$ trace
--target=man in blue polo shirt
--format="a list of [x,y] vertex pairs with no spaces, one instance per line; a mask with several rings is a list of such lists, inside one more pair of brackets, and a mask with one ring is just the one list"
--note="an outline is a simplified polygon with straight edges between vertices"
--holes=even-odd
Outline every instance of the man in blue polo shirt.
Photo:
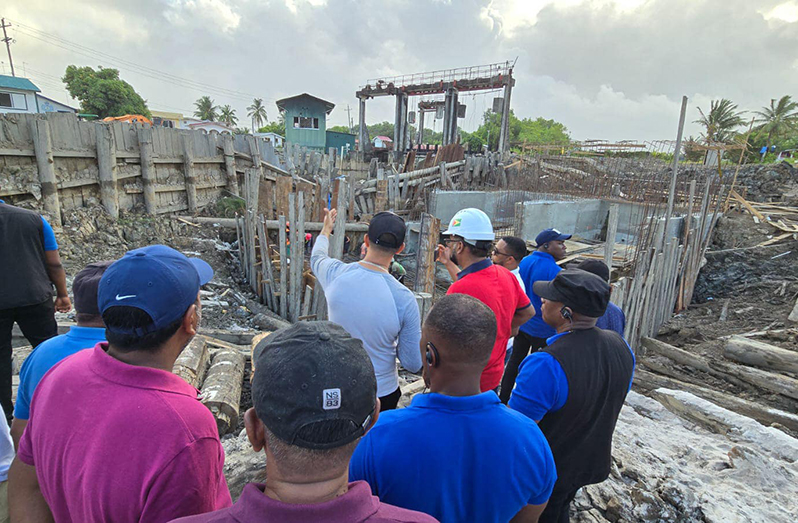
[[[595,326],[601,329],[613,330],[623,337],[625,329],[626,321],[625,316],[621,308],[611,302],[608,302],[606,312],[597,321]],[[587,259],[576,266],[576,268],[590,272],[600,277],[609,284],[610,282],[610,271],[607,265],[603,261],[594,259]],[[612,287],[609,288],[611,293]]]
[[549,442],[555,460],[558,478],[549,502],[540,519],[543,523],[560,523],[569,521],[569,506],[580,487],[604,481],[610,473],[612,437],[619,414],[632,383],[635,359],[627,343],[614,331],[596,328],[596,320],[604,314],[609,298],[609,285],[598,276],[580,269],[566,269],[558,274],[553,281],[535,283],[534,292],[542,298],[542,317],[558,333],[549,338],[547,348],[528,357],[521,364],[516,387],[509,401],[509,407],[536,421]]
[[11,426],[11,432],[16,448],[30,417],[30,405],[35,391],[39,383],[48,371],[60,361],[81,350],[91,348],[101,341],[105,341],[105,328],[98,306],[97,294],[99,283],[103,273],[113,262],[108,260],[88,265],[75,276],[72,286],[77,325],[70,328],[68,332],[45,341],[35,348],[25,361],[20,372],[20,380],[14,412],[14,419]]
[[536,249],[531,255],[524,257],[519,266],[520,276],[524,283],[525,290],[534,308],[535,314],[531,319],[521,326],[518,334],[515,338],[511,355],[505,367],[500,389],[500,400],[506,404],[509,399],[514,386],[519,366],[530,351],[534,352],[546,346],[546,339],[555,334],[554,330],[544,322],[541,316],[541,299],[533,291],[534,281],[550,281],[561,271],[561,267],[556,262],[566,257],[567,251],[564,241],[570,239],[571,235],[564,234],[556,229],[550,228],[539,233],[535,239]]
[[556,479],[554,462],[547,442],[533,421],[505,407],[492,391],[480,393],[480,377],[493,349],[496,333],[496,321],[491,309],[472,296],[456,293],[441,298],[431,310],[422,328],[423,378],[431,393],[415,395],[409,407],[382,413],[374,427],[358,445],[350,463],[350,481],[367,480],[372,490],[383,502],[429,514],[442,522],[504,523],[518,516],[520,521],[536,521],[545,506]]
[[[10,422],[13,410],[12,395],[12,330],[14,323],[18,324],[23,334],[33,347],[50,338],[57,335],[57,326],[54,315],[54,311],[67,312],[71,309],[71,303],[67,292],[66,275],[62,266],[54,233],[46,219],[36,212],[10,205],[0,200],[0,266],[3,272],[0,282],[0,403],[6,417]],[[56,291],[56,300],[53,302],[53,285]]]

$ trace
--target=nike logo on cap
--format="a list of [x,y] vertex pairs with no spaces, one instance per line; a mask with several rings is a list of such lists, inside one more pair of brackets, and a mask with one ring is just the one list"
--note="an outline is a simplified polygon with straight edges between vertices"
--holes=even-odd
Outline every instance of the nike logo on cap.
[[136,295],[129,295],[121,296],[117,294],[115,298],[118,301],[134,297],[136,297]]

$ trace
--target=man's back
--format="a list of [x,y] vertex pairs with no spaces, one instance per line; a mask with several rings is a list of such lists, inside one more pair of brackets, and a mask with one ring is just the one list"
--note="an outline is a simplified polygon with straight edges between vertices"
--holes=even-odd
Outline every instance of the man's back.
[[97,343],[105,340],[105,329],[99,328],[72,326],[68,332],[45,341],[35,348],[25,361],[20,371],[20,381],[14,413],[15,418],[27,420],[30,414],[30,405],[35,391],[42,378],[51,368],[64,359],[82,350],[94,347]]
[[620,336],[624,336],[626,320],[623,312],[618,306],[611,302],[610,302],[604,315],[597,320],[596,326],[601,329],[616,331]]
[[[433,393],[415,396],[410,407],[383,413],[375,426],[359,444],[350,464],[350,481],[363,479],[371,485],[372,490],[383,502],[427,513],[443,522],[473,521],[483,523],[508,521],[528,504],[542,504],[548,499],[556,478],[554,464],[547,442],[533,421],[502,406],[494,393],[488,392],[476,396],[454,397]],[[398,455],[412,457],[413,463],[408,465],[407,459],[397,459]]]
[[519,271],[525,285],[525,290],[535,310],[535,316],[521,326],[520,330],[531,336],[542,338],[546,338],[555,334],[554,330],[543,321],[541,306],[541,299],[533,292],[533,285],[535,281],[549,281],[554,279],[561,269],[550,254],[539,251],[535,251],[519,263]]
[[328,241],[325,236],[319,236],[313,250],[312,263],[313,271],[324,289],[330,320],[342,326],[352,336],[361,340],[374,366],[378,388],[378,396],[386,396],[398,389],[398,375],[396,369],[397,352],[401,362],[409,371],[416,372],[421,368],[421,358],[419,350],[420,322],[417,302],[411,291],[405,287],[387,272],[368,269],[357,263],[347,264],[326,256]]
[[0,203],[0,267],[3,267],[3,278],[0,278],[0,309],[5,309],[41,303],[52,296],[52,287],[45,266],[45,249],[50,241],[54,242],[51,229],[48,224],[49,236],[45,238],[45,223],[41,216],[31,211]]
[[57,521],[167,521],[177,517],[205,512],[229,506],[232,501],[222,472],[224,457],[213,416],[197,399],[196,390],[174,374],[161,370],[124,364],[104,352],[103,343],[93,349],[79,352],[56,365],[42,380],[34,396],[29,423],[20,443],[19,460],[35,467],[42,493]]
[[481,379],[482,391],[491,390],[497,387],[501,379],[508,340],[512,333],[512,320],[516,310],[521,309],[529,305],[529,301],[513,274],[505,268],[491,264],[488,259],[475,265],[485,266],[470,273],[471,266],[462,272],[466,273],[450,286],[447,294],[459,293],[469,295],[479,300],[490,308],[495,314],[497,325],[497,334],[492,353]]

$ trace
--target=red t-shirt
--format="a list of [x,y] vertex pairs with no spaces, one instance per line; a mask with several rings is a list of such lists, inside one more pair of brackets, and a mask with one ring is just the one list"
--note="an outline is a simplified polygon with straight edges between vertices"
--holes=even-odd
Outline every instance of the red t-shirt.
[[481,392],[493,390],[501,383],[508,340],[511,336],[511,329],[512,319],[516,311],[530,306],[530,300],[526,294],[521,288],[515,276],[509,271],[503,267],[493,265],[489,259],[476,263],[467,268],[458,275],[458,280],[452,284],[446,294],[459,293],[466,294],[478,299],[489,307],[495,313],[497,324],[497,335],[490,359],[481,376]]

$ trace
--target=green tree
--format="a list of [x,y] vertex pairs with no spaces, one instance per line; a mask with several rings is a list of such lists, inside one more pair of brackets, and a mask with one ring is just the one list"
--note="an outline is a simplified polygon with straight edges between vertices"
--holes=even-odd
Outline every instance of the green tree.
[[336,126],[330,127],[326,130],[336,132],[345,133],[349,134],[350,130],[348,126],[343,126],[340,125]]
[[218,107],[214,105],[214,101],[208,96],[203,96],[194,103],[196,109],[194,113],[194,116],[203,120],[212,121],[216,121],[217,115]]
[[705,114],[701,108],[698,108],[701,118],[693,122],[705,127],[704,139],[709,142],[724,143],[731,141],[735,133],[735,129],[744,124],[742,116],[743,112],[738,110],[738,106],[730,100],[724,98],[719,100],[712,100],[711,103],[709,113]]
[[219,121],[231,127],[235,127],[238,123],[238,119],[233,108],[229,105],[225,105],[220,108],[219,113]]
[[[561,123],[539,117],[535,119],[526,118],[519,120],[511,109],[509,119],[509,143],[546,144],[557,144],[566,145],[570,143],[570,136],[567,128]],[[501,131],[501,114],[486,111],[483,117],[483,122],[477,130],[469,135],[477,137],[492,150],[497,150]]]
[[755,129],[766,134],[767,140],[766,145],[769,147],[774,144],[774,140],[784,137],[791,131],[798,131],[798,102],[792,101],[790,95],[786,95],[777,100],[771,99],[769,107],[763,107],[761,111],[755,111],[754,113],[757,117],[755,121],[760,124]]
[[247,107],[248,115],[252,121],[253,134],[257,127],[261,126],[268,121],[267,113],[262,99],[256,97],[251,105]]
[[91,67],[78,67],[70,64],[66,69],[65,74],[62,78],[71,96],[79,100],[81,104],[81,111],[85,113],[97,114],[100,118],[122,116],[126,114],[138,114],[151,118],[151,114],[144,99],[136,93],[132,86],[120,78],[118,69],[105,68],[99,67],[96,71]]
[[271,122],[260,128],[258,130],[259,133],[274,133],[279,135],[284,136],[285,127],[283,123],[277,122]]

